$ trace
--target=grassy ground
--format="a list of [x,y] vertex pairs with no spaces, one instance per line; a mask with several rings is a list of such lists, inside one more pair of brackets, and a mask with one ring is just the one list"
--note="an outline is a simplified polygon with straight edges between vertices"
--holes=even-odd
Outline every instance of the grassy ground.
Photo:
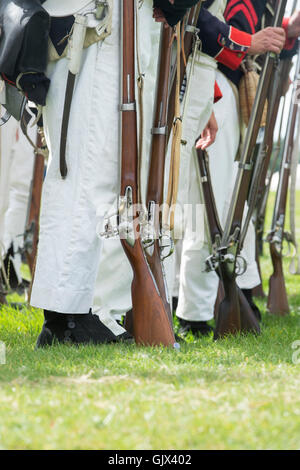
[[[285,318],[274,318],[265,313],[265,301],[258,302],[263,311],[262,333],[260,337],[251,336],[233,337],[214,343],[211,337],[196,340],[192,337],[181,348],[181,352],[124,345],[95,347],[79,347],[59,346],[46,350],[34,350],[35,341],[42,324],[42,313],[33,309],[24,309],[18,312],[6,306],[0,313],[0,339],[7,345],[6,365],[0,365],[0,448],[11,449],[300,449],[300,364],[294,364],[292,344],[300,338],[300,300],[299,277],[286,276],[292,314]],[[262,264],[265,280],[270,273],[269,259],[265,257]]]

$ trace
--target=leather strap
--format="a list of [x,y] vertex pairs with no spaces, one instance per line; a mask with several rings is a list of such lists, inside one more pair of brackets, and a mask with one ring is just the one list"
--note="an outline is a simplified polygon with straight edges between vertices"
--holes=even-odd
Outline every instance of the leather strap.
[[173,231],[174,227],[175,213],[175,208],[177,199],[179,180],[180,158],[180,149],[182,134],[182,121],[180,109],[180,70],[181,48],[181,32],[180,23],[178,23],[176,27],[177,45],[177,65],[176,84],[175,107],[175,118],[173,124],[173,133],[171,153],[171,157],[169,178],[168,191],[163,213],[163,227],[165,228],[169,226],[170,231]]

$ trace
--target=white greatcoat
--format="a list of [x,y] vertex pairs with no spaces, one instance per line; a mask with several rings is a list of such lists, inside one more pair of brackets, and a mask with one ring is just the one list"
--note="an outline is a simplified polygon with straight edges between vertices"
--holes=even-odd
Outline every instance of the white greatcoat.
[[[69,126],[66,155],[69,171],[66,179],[62,180],[59,171],[59,151],[61,124],[68,67],[67,59],[62,59],[49,65],[47,74],[51,80],[51,84],[44,113],[45,132],[50,154],[49,164],[43,190],[40,226],[40,235],[36,269],[31,298],[31,305],[38,307],[63,313],[87,313],[93,304],[94,290],[104,241],[97,236],[97,226],[101,226],[106,213],[110,212],[118,194],[120,185],[119,174],[120,161],[119,157],[120,53],[120,2],[114,2],[112,22],[112,33],[103,41],[94,44],[84,50],[81,69],[76,81]],[[152,4],[151,0],[146,0],[139,12],[143,26],[141,46],[142,62],[150,65],[153,52],[151,37],[153,33]],[[125,259],[124,255],[118,262],[123,263]],[[111,283],[118,282],[113,277]],[[130,277],[129,264],[127,268]]]

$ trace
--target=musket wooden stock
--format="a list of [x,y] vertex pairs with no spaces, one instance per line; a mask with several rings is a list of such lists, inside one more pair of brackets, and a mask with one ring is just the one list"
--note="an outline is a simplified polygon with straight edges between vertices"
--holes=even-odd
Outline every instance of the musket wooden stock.
[[[45,165],[44,156],[42,153],[36,152],[35,156],[32,181],[31,184],[28,211],[24,236],[24,247],[27,261],[30,269],[31,275],[33,275],[38,243],[39,233],[39,222],[41,199]],[[40,149],[43,147],[41,131],[38,131],[37,136],[37,148]]]
[[[134,223],[134,240],[131,241],[125,237],[121,237],[121,243],[133,269],[132,295],[133,315],[133,331],[137,344],[173,346],[175,342],[174,334],[160,292],[147,262],[139,232],[140,226]],[[135,15],[135,0],[122,0],[122,28],[123,50],[122,97],[121,140],[122,145],[121,166],[121,196],[126,197],[129,193],[132,200],[127,202],[133,212],[133,220],[137,220],[138,213],[137,202],[139,204],[137,183],[138,159],[137,136],[137,118],[135,104],[135,31],[134,27]],[[119,210],[119,219],[121,215]]]
[[270,252],[273,268],[273,273],[269,280],[269,291],[268,295],[267,308],[269,312],[275,315],[282,316],[288,315],[290,311],[285,283],[282,260],[282,254],[278,252],[273,244],[270,244]]
[[[253,311],[242,290],[237,286],[236,286],[238,297],[238,306],[240,314],[240,320],[235,321],[233,328],[228,331],[228,323],[230,326],[230,321],[224,322],[224,327],[218,323],[218,334],[219,335],[215,334],[215,339],[221,338],[227,334],[232,334],[234,330],[239,331],[239,330],[236,330],[236,326],[240,323],[240,331],[244,333],[249,332],[259,334],[260,332],[260,328],[259,323]],[[225,290],[223,285],[223,281],[220,279],[217,297],[214,309],[214,317],[217,325],[218,320],[218,316],[220,312],[220,305],[225,298]],[[232,302],[236,306],[236,301],[235,299],[236,293],[233,292],[234,298]],[[231,296],[227,293],[228,298]],[[237,310],[233,313],[236,315]]]

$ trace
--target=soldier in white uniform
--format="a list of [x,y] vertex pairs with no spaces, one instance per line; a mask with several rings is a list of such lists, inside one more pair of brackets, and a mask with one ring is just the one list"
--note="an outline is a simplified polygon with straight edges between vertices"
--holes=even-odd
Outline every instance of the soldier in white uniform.
[[[215,273],[204,273],[205,261],[209,254],[208,238],[204,231],[197,233],[191,237],[189,232],[185,229],[180,259],[179,290],[178,304],[176,313],[181,325],[180,333],[185,333],[190,330],[194,333],[205,334],[209,333],[212,329],[206,322],[212,319],[218,283],[218,279]],[[217,74],[216,78],[223,97],[220,101],[215,104],[215,116],[221,131],[225,125],[237,130],[233,133],[217,135],[218,148],[215,144],[208,150],[210,154],[216,149],[210,162],[217,206],[222,217],[225,209],[223,203],[228,196],[225,192],[227,181],[233,181],[234,175],[233,162],[240,142],[239,121],[239,112],[229,84],[225,87],[221,76]],[[216,71],[217,61],[232,70],[238,69],[246,53],[253,54],[261,53],[267,50],[274,50],[274,44],[280,46],[276,53],[283,47],[285,39],[284,31],[280,28],[270,28],[253,36],[226,24],[223,17],[223,28],[217,41],[212,40],[207,44],[203,43],[202,50],[215,56],[216,62],[204,53],[202,61],[210,60],[210,69]],[[199,124],[195,119],[195,111],[201,90],[195,77],[196,73],[201,73],[201,66],[195,69],[190,96],[190,106],[184,119],[184,139],[187,143],[182,152],[182,160],[183,168],[188,168],[186,162],[190,162],[190,171],[181,182],[183,188],[188,188],[186,195],[186,202],[195,205],[201,203],[201,196],[195,163],[192,154],[192,149],[199,130]],[[209,10],[216,8],[219,16],[223,14],[227,1],[219,2],[210,2]],[[255,260],[249,264],[248,276],[251,269],[255,284],[259,280]],[[202,148],[208,146],[203,138],[199,143]],[[212,98],[209,103],[211,112],[213,108]],[[202,65],[203,77],[207,74]],[[241,46],[239,50],[234,51],[237,45]],[[252,259],[248,252],[247,260]],[[249,238],[247,245],[252,244]]]
[[[218,71],[216,77],[223,96],[221,100],[213,106],[219,129],[216,140],[209,150],[210,165],[212,180],[218,211],[222,222],[224,222],[228,209],[238,163],[234,162],[240,143],[240,129],[239,110],[237,90],[234,80],[226,78],[224,74]],[[205,333],[209,331],[207,321],[212,319],[219,281],[215,273],[204,273],[205,260],[210,252],[206,241],[201,250],[192,240],[184,240],[181,262],[181,281],[177,314],[182,325],[181,332],[185,333],[190,330],[196,333]],[[266,52],[270,50],[277,53],[284,47],[292,50],[296,38],[299,34],[299,13],[295,13],[290,19],[285,18],[283,24],[286,34],[286,38],[277,34],[280,30],[273,31],[269,28],[259,31],[260,22],[256,19],[256,33],[252,35],[251,47],[247,52],[257,54]],[[247,272],[238,278],[238,284],[242,289],[258,318],[261,314],[252,300],[251,289],[259,284],[260,280],[255,259],[255,239],[254,228],[250,225],[245,242],[243,254],[247,262]],[[232,26],[248,33],[253,33],[251,24],[247,27],[243,2],[231,0],[227,2],[227,16]],[[259,18],[265,8],[266,2],[253,0],[251,13]],[[220,68],[230,77],[240,76],[239,68],[233,71],[226,64],[221,62]],[[191,182],[191,194],[197,201],[200,196],[198,182],[194,176],[194,184]]]
[[[52,344],[54,340],[81,343],[93,342],[98,343],[117,341],[118,337],[102,324],[98,317],[90,312],[93,301],[95,283],[103,244],[97,235],[97,230],[119,193],[119,149],[120,61],[120,2],[108,1],[112,7],[111,32],[105,39],[92,44],[83,51],[81,69],[76,81],[69,124],[66,157],[69,168],[67,178],[62,180],[60,174],[59,158],[60,136],[65,94],[65,86],[68,74],[68,60],[63,58],[49,64],[47,74],[51,82],[46,105],[43,112],[45,135],[49,150],[49,165],[43,188],[38,254],[31,298],[31,305],[44,309],[45,320],[42,332],[38,340],[38,346]],[[43,5],[52,15],[68,18],[78,10],[83,14],[94,6],[94,2],[79,1],[69,2],[47,0]],[[152,17],[152,1],[144,0],[140,10],[140,15],[143,26],[141,46],[141,55],[151,55],[155,52],[151,43]],[[174,7],[167,0],[155,0],[154,6],[161,7],[168,20],[168,11],[174,9],[171,23],[175,24],[187,10],[183,6],[191,6],[195,1],[183,2],[176,0]],[[96,24],[93,17],[90,26]]]
[[[200,202],[200,195],[194,162],[191,156],[195,139],[203,130],[207,122],[203,144],[207,147],[213,142],[217,128],[217,124],[212,113],[214,98],[218,100],[218,87],[214,87],[217,65],[213,57],[218,53],[218,60],[233,67],[237,67],[245,55],[245,51],[250,44],[250,36],[240,32],[234,28],[230,29],[224,25],[223,11],[226,5],[226,0],[207,1],[205,4],[208,9],[201,12],[199,19],[200,36],[204,49],[208,51],[210,55],[201,52],[197,52],[189,94],[190,98],[187,104],[187,111],[184,117],[183,132],[183,139],[186,143],[182,148],[181,156],[180,179],[178,202],[182,210],[176,213],[176,232],[180,235],[182,228],[185,235],[184,246],[186,251],[191,244],[193,250],[200,250],[204,243],[203,232],[198,234],[198,240],[188,238],[185,228],[187,214],[182,218],[185,204],[190,204],[194,206]],[[128,261],[120,251],[114,241],[109,241],[104,247],[104,251],[96,286],[95,304],[95,311],[99,312],[103,321],[112,314],[119,316],[131,308],[131,301],[129,293],[131,278]],[[181,302],[186,301],[186,312],[192,319],[196,313],[193,308],[193,290],[201,277],[201,292],[205,291],[206,285],[210,283],[211,276],[199,275],[199,260],[197,256],[193,259],[183,259],[181,276],[182,282],[182,289]],[[219,33],[229,41],[228,46],[223,52],[218,43]],[[176,260],[180,262],[182,241],[178,239],[176,245]],[[197,327],[204,332],[211,330],[206,323],[206,313],[203,322],[198,323]],[[168,275],[169,289],[174,280]],[[174,283],[179,287],[179,272]],[[192,59],[190,58],[187,70],[188,77]],[[220,164],[221,157],[214,160],[216,165]],[[203,256],[208,257],[207,248]],[[149,91],[145,96],[150,97],[150,86]],[[227,104],[226,96],[222,98]],[[167,162],[166,173],[169,167]],[[235,47],[231,48],[233,43]]]
[[[0,187],[1,200],[0,221],[0,230],[1,258],[3,262],[5,258],[8,267],[7,274],[14,288],[22,287],[21,264],[21,253],[23,246],[23,237],[26,219],[27,209],[33,170],[34,156],[34,150],[22,132],[17,121],[11,117],[7,124],[0,128],[1,142]],[[36,128],[29,130],[32,139],[35,140]]]

